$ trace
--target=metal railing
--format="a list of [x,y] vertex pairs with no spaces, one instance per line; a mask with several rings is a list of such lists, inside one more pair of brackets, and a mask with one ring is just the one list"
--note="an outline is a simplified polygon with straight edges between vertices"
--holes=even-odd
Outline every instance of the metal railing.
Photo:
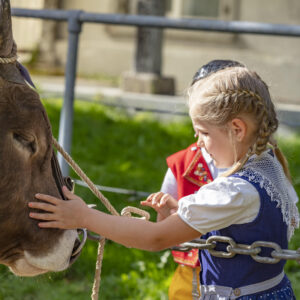
[[[254,22],[236,21],[205,20],[201,19],[176,19],[154,16],[111,14],[89,13],[79,10],[36,10],[30,9],[12,8],[12,15],[16,17],[35,18],[68,22],[68,40],[67,61],[65,71],[65,85],[64,100],[60,118],[59,133],[58,141],[67,152],[71,152],[73,117],[73,110],[74,94],[77,64],[78,47],[82,24],[87,23],[94,23],[129,26],[140,27],[150,27],[166,29],[174,29],[193,30],[228,33],[253,34],[292,37],[300,37],[300,26],[294,25],[275,24]],[[58,159],[64,176],[68,176],[69,168],[67,164],[59,154]]]

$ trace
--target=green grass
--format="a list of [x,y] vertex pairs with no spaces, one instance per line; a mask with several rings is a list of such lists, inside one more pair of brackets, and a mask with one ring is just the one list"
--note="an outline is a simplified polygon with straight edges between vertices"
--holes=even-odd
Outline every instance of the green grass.
[[[185,147],[194,141],[192,128],[189,120],[178,123],[163,123],[155,121],[150,114],[140,113],[133,117],[129,117],[124,110],[108,108],[100,105],[76,101],[75,106],[72,153],[73,158],[92,180],[95,184],[152,192],[158,191],[167,168],[164,160],[168,155]],[[154,253],[134,249],[130,249],[107,240],[105,247],[102,269],[100,292],[100,299],[162,300],[167,299],[167,291],[175,266],[169,251]],[[59,273],[52,273],[32,278],[19,278],[15,276],[4,266],[0,266],[0,300],[20,299],[25,300],[53,300],[90,299],[93,281],[97,251],[97,242],[88,241],[79,259],[66,271]],[[297,192],[300,193],[300,138],[297,136],[288,140],[282,140],[281,144],[290,162],[292,175],[295,179]],[[53,133],[57,138],[61,104],[60,100],[43,101],[52,125]],[[124,207],[130,205],[138,205],[138,198],[134,203],[129,196],[111,193],[103,193],[119,212]],[[300,277],[300,265],[293,261],[287,263],[286,269],[300,300],[300,290],[296,287]],[[97,204],[99,209],[107,211],[100,202],[88,189],[77,186],[75,191],[88,202]],[[300,234],[298,230],[290,245],[291,249],[295,249],[300,246]],[[155,217],[153,212],[149,210],[153,221]],[[72,171],[72,177],[77,177]]]
[[[289,165],[294,185],[299,198],[300,192],[300,134],[295,134],[293,137],[281,139],[279,145],[289,162]],[[300,299],[300,287],[299,283],[300,277],[300,262],[292,261],[288,261],[285,267],[285,270],[289,277],[292,283],[293,288],[296,295],[296,299]],[[297,229],[294,236],[289,244],[289,248],[295,250],[300,249],[300,229]],[[300,204],[298,202],[298,208],[300,208]]]

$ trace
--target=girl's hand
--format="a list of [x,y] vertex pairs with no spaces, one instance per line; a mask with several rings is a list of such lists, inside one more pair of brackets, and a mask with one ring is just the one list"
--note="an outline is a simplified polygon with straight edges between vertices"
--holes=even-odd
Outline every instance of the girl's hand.
[[140,201],[141,205],[147,206],[151,207],[156,210],[159,215],[162,216],[158,219],[163,219],[176,212],[178,208],[178,201],[175,199],[170,195],[166,193],[160,192],[156,193],[154,193],[149,196],[148,197],[145,201]]
[[36,194],[35,197],[44,202],[29,202],[28,205],[31,208],[43,210],[46,212],[30,212],[29,216],[32,218],[45,221],[46,222],[40,222],[38,225],[43,228],[53,228],[70,229],[85,228],[86,215],[89,209],[90,209],[82,199],[71,192],[64,186],[62,190],[68,201],[62,200],[55,197],[43,194]]

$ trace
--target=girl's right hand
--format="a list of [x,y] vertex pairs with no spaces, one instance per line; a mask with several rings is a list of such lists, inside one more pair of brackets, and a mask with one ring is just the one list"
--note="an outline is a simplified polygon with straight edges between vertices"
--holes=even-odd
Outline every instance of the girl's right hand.
[[156,210],[159,215],[163,218],[165,218],[176,212],[178,208],[178,201],[170,195],[166,193],[161,192],[157,192],[150,195],[145,201],[141,201],[140,204],[146,206],[151,207]]
[[88,220],[87,213],[90,209],[82,199],[74,194],[70,191],[64,186],[62,189],[64,194],[68,201],[62,200],[52,196],[43,194],[36,194],[35,197],[39,200],[43,201],[29,202],[28,205],[29,207],[35,209],[41,210],[44,212],[34,211],[29,212],[31,218],[43,221],[39,223],[39,227],[46,228],[76,229],[77,228],[86,228],[85,221]]

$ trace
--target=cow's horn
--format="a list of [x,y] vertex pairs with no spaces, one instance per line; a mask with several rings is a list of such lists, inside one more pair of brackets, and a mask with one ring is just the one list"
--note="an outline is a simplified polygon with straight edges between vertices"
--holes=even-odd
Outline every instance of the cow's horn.
[[14,46],[14,44],[12,32],[11,11],[10,6],[10,1],[8,0],[0,0],[0,57],[3,58],[8,58],[12,57],[16,55],[16,50]]
[[15,43],[13,39],[12,28],[11,14],[10,1],[8,0],[0,0],[0,76],[4,79],[8,81],[20,84],[25,84],[24,76],[22,74],[21,65],[17,61],[17,48]]

